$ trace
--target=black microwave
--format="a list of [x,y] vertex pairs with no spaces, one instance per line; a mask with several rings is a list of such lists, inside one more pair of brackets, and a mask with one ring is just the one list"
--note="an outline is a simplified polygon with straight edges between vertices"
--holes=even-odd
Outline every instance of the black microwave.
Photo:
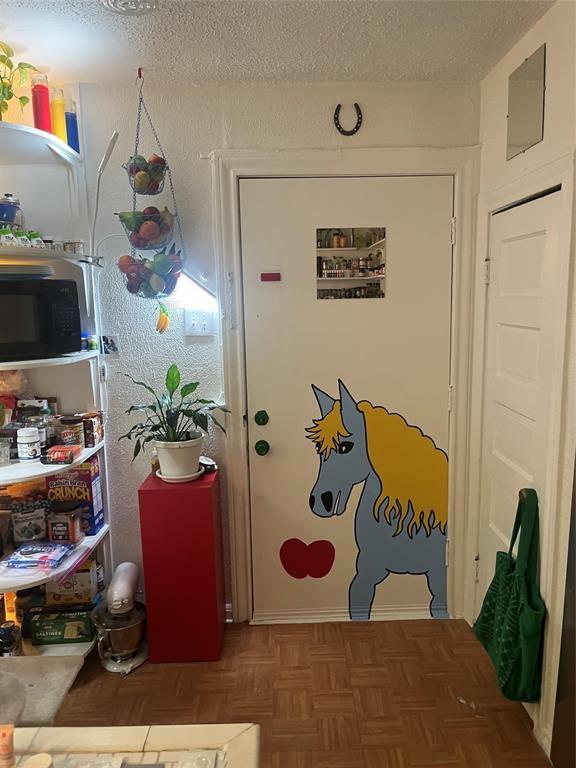
[[0,279],[0,361],[32,359],[56,356],[81,351],[81,326],[77,285],[73,280],[18,278],[20,279]]

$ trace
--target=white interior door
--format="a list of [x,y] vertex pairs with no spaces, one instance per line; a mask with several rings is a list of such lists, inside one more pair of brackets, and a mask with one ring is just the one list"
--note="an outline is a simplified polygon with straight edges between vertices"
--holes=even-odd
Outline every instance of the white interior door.
[[[453,178],[449,176],[409,177],[242,179],[240,193],[249,442],[254,620],[264,622],[427,616],[446,616],[447,470],[452,248],[450,230],[453,207]],[[320,300],[316,291],[327,283],[317,281],[317,228],[386,228],[385,298]],[[255,449],[257,441],[267,441],[271,450],[260,456]],[[270,420],[257,425],[255,414],[264,410]]]
[[550,437],[553,408],[557,404],[562,381],[559,362],[562,334],[560,305],[558,227],[559,193],[555,193],[492,216],[490,242],[490,279],[487,304],[480,523],[479,572],[476,606],[478,612],[494,571],[496,551],[508,549],[520,488],[535,487],[539,497],[541,538],[550,512],[546,505],[553,452]]

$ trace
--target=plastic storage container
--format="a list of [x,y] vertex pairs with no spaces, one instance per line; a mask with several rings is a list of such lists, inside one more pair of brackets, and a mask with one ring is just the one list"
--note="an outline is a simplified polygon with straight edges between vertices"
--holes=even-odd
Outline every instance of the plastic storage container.
[[31,87],[34,122],[35,128],[48,132],[52,132],[52,122],[50,106],[50,97],[47,76],[41,73],[36,73],[31,75],[32,89]]
[[67,143],[67,136],[64,94],[61,88],[54,87],[50,89],[50,105],[52,125],[52,133],[62,140],[63,142]]
[[20,205],[20,201],[11,193],[5,193],[0,199],[0,222],[14,225],[17,227],[23,227],[24,217]]
[[67,142],[69,146],[77,152],[80,152],[79,139],[76,104],[73,100],[68,99],[66,103],[66,109],[65,114],[66,124]]
[[32,427],[26,427],[17,430],[17,439],[18,457],[20,461],[34,461],[39,460],[41,452],[40,439],[38,428]]

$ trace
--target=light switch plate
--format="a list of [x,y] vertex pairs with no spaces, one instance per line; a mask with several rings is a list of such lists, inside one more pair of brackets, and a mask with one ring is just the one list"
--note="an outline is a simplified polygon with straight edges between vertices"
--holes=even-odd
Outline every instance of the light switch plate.
[[186,309],[184,312],[185,336],[213,336],[217,334],[217,313],[215,312],[196,310],[190,310]]

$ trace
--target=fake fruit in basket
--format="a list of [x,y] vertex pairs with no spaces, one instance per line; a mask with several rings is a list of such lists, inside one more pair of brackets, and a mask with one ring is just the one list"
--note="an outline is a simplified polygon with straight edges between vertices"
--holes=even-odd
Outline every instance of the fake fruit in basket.
[[163,185],[165,175],[168,167],[164,158],[156,154],[152,154],[148,159],[141,155],[134,155],[123,166],[127,172],[130,180],[131,185],[136,192],[143,195],[157,194]]
[[140,249],[150,249],[163,245],[171,238],[174,220],[174,216],[166,207],[161,211],[154,206],[150,206],[142,211],[124,212],[117,214],[128,235],[131,246]]
[[136,192],[143,193],[147,190],[151,180],[151,178],[147,172],[143,170],[136,172],[134,179],[134,188]]
[[135,262],[131,255],[122,255],[118,260],[117,264],[120,270],[121,271],[126,274],[130,268],[134,265]]
[[139,236],[146,241],[152,241],[156,239],[160,234],[160,227],[156,221],[150,220],[145,220],[141,225],[138,231]]
[[169,295],[173,292],[181,273],[184,262],[180,250],[176,251],[176,247],[173,243],[168,251],[164,248],[156,252],[152,258],[135,258],[130,255],[124,255],[120,256],[117,263],[120,270],[125,276],[127,290],[144,298],[157,298]]

